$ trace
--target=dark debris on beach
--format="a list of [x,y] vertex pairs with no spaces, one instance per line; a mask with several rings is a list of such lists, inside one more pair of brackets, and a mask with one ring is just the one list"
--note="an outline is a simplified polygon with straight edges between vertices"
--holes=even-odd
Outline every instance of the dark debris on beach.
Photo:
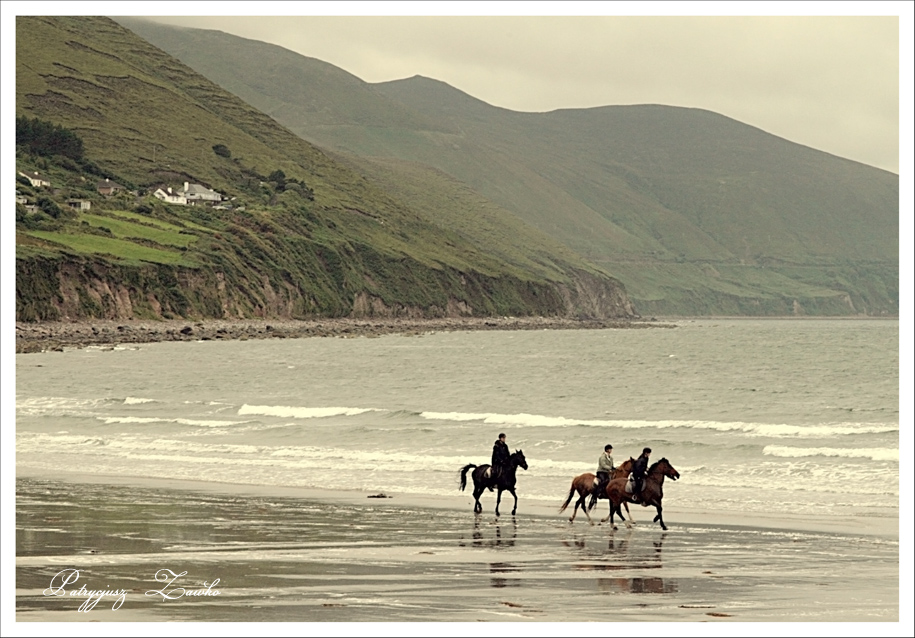
[[418,335],[447,331],[483,330],[610,329],[660,327],[674,327],[674,325],[653,320],[597,320],[539,317],[466,317],[433,319],[367,319],[331,318],[308,320],[222,320],[189,321],[185,320],[141,321],[131,319],[119,321],[43,322],[34,323],[16,322],[16,353],[61,351],[65,348],[99,347],[169,341],[240,340],[281,338],[332,337],[373,337],[390,334]]

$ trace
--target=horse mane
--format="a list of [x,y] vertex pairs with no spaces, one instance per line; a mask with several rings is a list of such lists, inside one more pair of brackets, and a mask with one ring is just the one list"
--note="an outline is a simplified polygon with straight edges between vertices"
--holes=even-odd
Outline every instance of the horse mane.
[[662,463],[666,463],[669,464],[669,461],[665,458],[663,458],[658,461],[654,463],[650,466],[646,472],[646,475],[652,472],[656,467]]

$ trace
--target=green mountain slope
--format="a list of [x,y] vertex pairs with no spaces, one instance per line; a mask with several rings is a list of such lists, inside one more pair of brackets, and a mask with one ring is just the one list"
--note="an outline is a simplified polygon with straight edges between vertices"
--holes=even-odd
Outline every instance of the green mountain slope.
[[423,77],[371,85],[325,63],[276,47],[216,32],[174,28],[131,19],[124,24],[257,107],[266,109],[294,133],[322,146],[396,166],[401,162],[419,163],[450,175],[493,203],[561,242],[622,280],[641,314],[898,314],[898,176],[793,143],[718,114],[701,110],[650,105],[522,113],[496,108],[443,83]]
[[[17,22],[17,115],[60,125],[82,140],[86,157],[38,156],[17,141],[17,170],[42,172],[53,186],[36,188],[20,177],[16,187],[42,209],[30,211],[17,205],[17,319],[30,320],[89,317],[291,317],[361,315],[527,314],[628,317],[633,311],[619,282],[552,239],[493,210],[486,218],[490,226],[482,236],[474,225],[445,223],[437,211],[403,201],[384,181],[311,145],[257,110],[108,18],[18,17]],[[167,205],[147,194],[157,187],[178,189],[186,182],[203,184],[228,198],[220,207]],[[108,198],[94,188],[102,177],[124,185],[126,192]],[[90,201],[90,211],[68,210],[67,199]],[[498,251],[490,250],[495,236],[505,238]],[[467,196],[452,188],[456,202]]]

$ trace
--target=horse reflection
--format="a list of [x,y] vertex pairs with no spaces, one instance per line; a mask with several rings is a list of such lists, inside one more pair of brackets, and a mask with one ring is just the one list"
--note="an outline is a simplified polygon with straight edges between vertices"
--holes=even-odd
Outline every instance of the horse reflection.
[[653,577],[638,577],[636,578],[601,578],[597,579],[598,590],[607,593],[659,594],[678,593],[678,584],[676,580]]
[[[490,578],[490,586],[495,588],[514,587],[518,587],[521,583],[520,578],[507,578],[499,576],[494,576]],[[489,567],[492,574],[497,574],[517,572],[521,571],[520,567],[509,563],[490,563]]]
[[[621,538],[617,538],[615,534],[611,534],[605,549],[603,543],[593,544],[586,550],[583,538],[577,542],[573,541],[575,550],[583,550],[584,558],[590,558],[592,562],[574,565],[575,569],[585,571],[594,571],[599,572],[662,569],[661,554],[666,534],[662,534],[657,540],[652,541],[650,545],[641,538],[635,538],[635,543],[631,529]],[[573,545],[566,541],[561,542],[572,549]],[[646,587],[637,583],[636,587]]]
[[[494,538],[485,538],[484,532],[488,526],[484,527],[482,524],[482,516],[476,516],[472,533],[472,545],[479,547],[514,547],[517,536],[517,521],[513,518],[510,525],[506,525],[499,520],[494,526]],[[462,536],[459,546],[465,546]],[[508,528],[503,535],[503,527]]]

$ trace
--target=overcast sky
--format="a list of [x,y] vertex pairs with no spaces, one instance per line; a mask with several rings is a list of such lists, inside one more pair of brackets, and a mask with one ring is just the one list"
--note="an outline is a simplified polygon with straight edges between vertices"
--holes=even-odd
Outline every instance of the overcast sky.
[[[335,65],[370,83],[421,75],[441,80],[493,105],[521,111],[546,111],[561,108],[650,103],[702,108],[714,111],[796,142],[899,173],[900,21],[894,16],[629,17],[625,16],[376,17],[219,17],[152,17],[168,24],[215,29],[245,37],[270,42]],[[615,6],[592,3],[585,7],[595,9]],[[286,11],[308,5],[281,5]],[[529,12],[538,5],[525,4]]]

